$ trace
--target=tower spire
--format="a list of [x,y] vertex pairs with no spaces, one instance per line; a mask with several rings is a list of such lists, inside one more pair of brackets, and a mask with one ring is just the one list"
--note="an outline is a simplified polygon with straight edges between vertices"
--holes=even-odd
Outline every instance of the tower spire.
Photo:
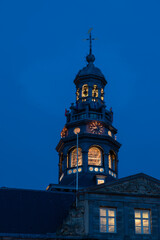
[[89,37],[90,38],[84,39],[89,41],[89,54],[86,58],[88,63],[93,62],[94,62],[95,58],[93,54],[92,53],[92,41],[94,40],[98,40],[96,38],[92,38],[92,34],[91,33],[93,29],[94,28],[90,28],[88,31]]

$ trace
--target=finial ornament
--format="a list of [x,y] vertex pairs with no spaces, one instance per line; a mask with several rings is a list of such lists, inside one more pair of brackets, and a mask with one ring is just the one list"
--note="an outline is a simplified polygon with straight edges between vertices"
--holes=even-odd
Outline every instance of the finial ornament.
[[89,47],[90,45],[89,55],[92,55],[92,40],[98,40],[96,38],[92,38],[92,34],[91,33],[93,29],[94,28],[90,28],[88,31],[89,36],[90,37],[85,40],[89,40]]
[[92,62],[92,64],[95,60],[95,58],[93,54],[92,53],[92,41],[94,40],[98,40],[96,38],[92,38],[92,34],[91,33],[93,29],[94,28],[90,28],[88,31],[89,37],[90,38],[84,39],[89,41],[89,54],[86,58],[86,59],[88,63]]

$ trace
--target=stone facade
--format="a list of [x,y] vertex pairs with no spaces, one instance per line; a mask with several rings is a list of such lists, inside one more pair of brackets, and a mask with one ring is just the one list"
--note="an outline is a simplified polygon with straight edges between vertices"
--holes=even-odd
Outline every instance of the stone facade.
[[[65,236],[69,237],[76,238],[80,237],[88,239],[108,239],[121,240],[125,239],[132,240],[138,240],[142,239],[147,240],[160,240],[160,181],[143,174],[136,174],[138,175],[131,176],[127,178],[121,179],[113,183],[104,184],[86,189],[79,192],[79,200],[77,208],[73,207],[70,211],[68,217],[64,221],[58,235],[64,238]],[[116,233],[100,233],[100,207],[115,208],[116,210]],[[134,210],[136,209],[145,209],[150,210],[151,216],[151,234],[135,234],[135,227]]]
[[[76,100],[75,104],[71,104],[70,110],[66,111],[66,123],[61,133],[61,138],[56,148],[59,155],[59,184],[50,184],[45,192],[1,189],[0,194],[1,219],[0,230],[0,239],[80,239],[129,240],[160,240],[160,181],[144,174],[139,174],[127,177],[128,178],[118,179],[118,153],[121,146],[116,137],[117,130],[113,125],[113,114],[112,109],[107,110],[104,100],[104,89],[107,83],[106,79],[100,70],[94,66],[95,58],[90,45],[90,52],[86,59],[88,63],[86,67],[79,71],[74,81],[76,88]],[[75,129],[79,129],[79,134],[75,135]],[[77,183],[79,190],[74,190]],[[90,32],[90,43],[92,38]],[[139,215],[136,217],[137,211]]]

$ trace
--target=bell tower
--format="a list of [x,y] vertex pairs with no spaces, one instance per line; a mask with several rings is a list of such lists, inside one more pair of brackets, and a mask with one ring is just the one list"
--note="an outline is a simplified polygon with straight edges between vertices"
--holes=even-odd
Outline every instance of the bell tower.
[[[76,99],[75,104],[71,104],[70,110],[66,111],[66,123],[61,133],[61,139],[57,145],[56,149],[59,154],[59,184],[70,186],[76,186],[76,173],[78,169],[78,177],[79,187],[85,187],[110,181],[116,180],[118,177],[118,152],[121,145],[116,139],[117,129],[113,127],[112,123],[113,121],[113,113],[111,109],[107,111],[104,99],[104,89],[107,83],[105,78],[99,68],[95,67],[94,63],[95,59],[94,55],[92,53],[92,42],[91,31],[89,36],[90,44],[90,50],[86,59],[88,63],[86,67],[79,71],[74,81],[76,88]],[[76,141],[77,137],[74,132],[74,128],[79,128],[79,132],[78,137],[79,141],[78,148],[78,168],[77,167],[77,148]]]

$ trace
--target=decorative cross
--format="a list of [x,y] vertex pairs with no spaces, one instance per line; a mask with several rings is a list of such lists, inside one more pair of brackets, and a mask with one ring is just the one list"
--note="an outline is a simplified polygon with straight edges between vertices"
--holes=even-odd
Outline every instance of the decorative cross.
[[94,28],[90,28],[88,31],[89,36],[90,37],[84,40],[89,40],[90,42],[90,50],[89,55],[93,54],[92,53],[92,40],[97,40],[97,38],[92,38],[91,33],[91,32],[93,29]]

